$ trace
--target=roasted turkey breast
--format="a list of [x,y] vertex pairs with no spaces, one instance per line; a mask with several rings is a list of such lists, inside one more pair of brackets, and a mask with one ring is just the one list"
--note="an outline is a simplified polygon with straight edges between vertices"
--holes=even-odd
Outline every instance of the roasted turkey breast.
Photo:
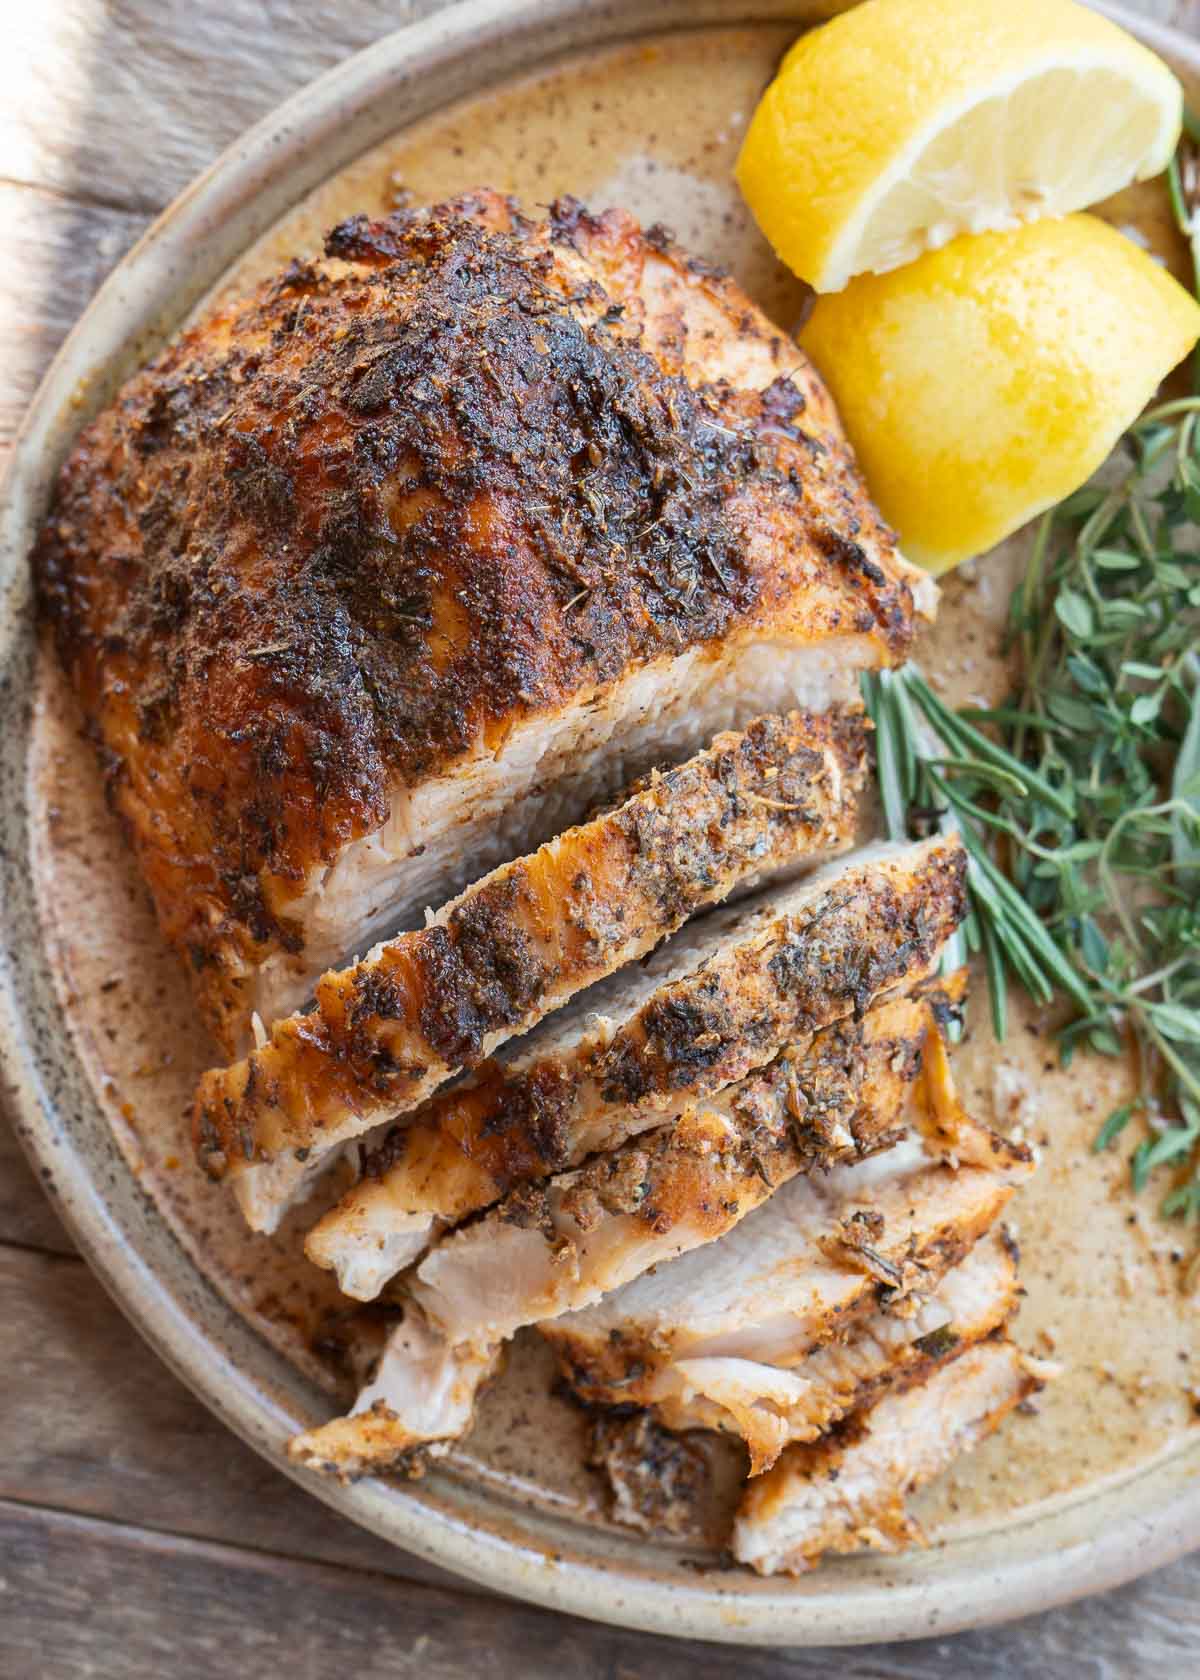
[[892,990],[907,990],[931,973],[964,911],[964,854],[957,840],[941,838],[909,846],[882,844],[827,865],[803,882],[691,922],[642,964],[595,987],[471,1078],[439,1094],[386,1136],[368,1155],[360,1182],[314,1228],[305,1247],[311,1259],[335,1270],[353,1293],[365,1298],[421,1253],[440,1224],[455,1224],[524,1183],[549,1176],[679,1114],[688,1104],[709,1096],[834,1022],[860,1013]]
[[655,763],[684,757],[723,727],[850,692],[859,669],[904,658],[923,579],[902,561],[868,500],[824,388],[803,356],[732,283],[616,209],[596,218],[564,199],[539,223],[483,191],[427,210],[347,222],[329,234],[324,262],[297,262],[242,300],[222,304],[170,344],[83,433],[63,469],[34,559],[41,597],[167,937],[189,964],[201,1012],[228,1053],[248,1046],[253,1012],[269,1023],[303,1003],[319,974],[407,924],[487,868],[537,844]]
[[905,1509],[905,1498],[993,1432],[1013,1408],[1043,1387],[1045,1368],[1023,1356],[1010,1341],[989,1339],[950,1359],[913,1386],[885,1394],[870,1409],[847,1420],[831,1437],[812,1444],[789,1447],[772,1470],[749,1484],[733,1530],[732,1554],[762,1574],[798,1574],[812,1567],[823,1554],[875,1550],[892,1551],[923,1538]]
[[[389,1330],[353,1411],[291,1442],[294,1461],[347,1476],[390,1466],[463,1435],[514,1331],[538,1321],[580,1397],[740,1434],[758,1472],[788,1449],[766,1494],[741,1513],[738,1552],[760,1569],[797,1567],[818,1551],[900,1534],[896,1488],[928,1475],[1029,1389],[1016,1354],[993,1340],[925,1383],[944,1438],[899,1390],[1008,1316],[1016,1281],[1001,1248],[982,1252],[945,1283],[1031,1167],[1028,1153],[967,1121],[954,1095],[940,1028],[959,1006],[963,977],[934,977],[965,909],[966,855],[955,836],[871,848],[794,877],[853,845],[866,764],[858,674],[903,661],[937,591],[900,557],[867,496],[827,392],[803,356],[730,280],[616,209],[597,216],[563,198],[538,222],[482,190],[433,207],[335,227],[319,261],[297,261],[243,299],[219,303],[171,343],[84,431],[62,470],[34,556],[39,599],[167,938],[188,964],[199,1009],[230,1064],[204,1076],[193,1113],[196,1152],[262,1231],[359,1139],[361,1182],[309,1234],[307,1253],[363,1299],[391,1280]],[[836,1428],[807,1459],[794,1444]]]
[[493,1209],[442,1238],[414,1271],[408,1287],[428,1317],[454,1341],[502,1341],[522,1326],[589,1305],[641,1273],[723,1236],[800,1171],[818,1172],[874,1153],[898,1141],[923,1095],[920,1076],[925,1040],[937,1030],[931,1001],[904,998],[875,1008],[862,1023],[847,1021],[818,1034],[805,1054],[785,1053],[766,1069],[687,1111],[674,1122],[594,1158],[576,1171],[514,1191]]
[[651,950],[695,911],[803,860],[817,861],[851,845],[866,768],[863,715],[836,709],[826,714],[760,718],[746,732],[728,732],[683,766],[650,776],[614,808],[544,844],[535,854],[499,867],[429,919],[427,926],[382,944],[351,969],[327,974],[318,983],[314,1010],[285,1019],[247,1059],[204,1076],[197,1098],[195,1128],[200,1157],[215,1177],[231,1169],[248,1219],[257,1228],[272,1228],[291,1184],[300,1184],[332,1146],[412,1107],[465,1064],[477,1061],[588,986]]
[[566,1379],[589,1402],[652,1404],[679,1391],[677,1367],[688,1360],[732,1358],[791,1369],[882,1303],[906,1312],[905,1302],[925,1297],[997,1219],[1016,1188],[1033,1171],[1029,1153],[978,1126],[975,1154],[989,1164],[957,1166],[939,1157],[925,1136],[916,1133],[886,1152],[822,1175],[797,1176],[717,1241],[643,1273],[593,1306],[548,1321],[540,1328],[557,1352]]

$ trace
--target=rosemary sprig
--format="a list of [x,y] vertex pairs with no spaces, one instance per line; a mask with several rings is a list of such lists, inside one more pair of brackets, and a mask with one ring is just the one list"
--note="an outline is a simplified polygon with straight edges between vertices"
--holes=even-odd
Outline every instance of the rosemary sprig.
[[[1009,640],[1020,674],[1006,704],[987,710],[948,708],[914,665],[864,678],[864,697],[875,724],[880,789],[888,832],[902,838],[957,824],[967,849],[970,908],[965,939],[985,959],[994,1031],[1004,1038],[1011,982],[1044,1004],[1061,997],[1071,1007],[1058,1037],[1064,1061],[1082,1044],[1109,1056],[1134,1048],[1139,1082],[1136,1096],[1107,1117],[1094,1146],[1111,1147],[1137,1117],[1142,1134],[1130,1157],[1133,1183],[1140,1190],[1158,1170],[1170,1175],[1162,1211],[1200,1221],[1200,399],[1199,395],[1159,404],[1134,426],[1104,473],[1044,517],[1010,607]],[[1169,187],[1181,229],[1192,242],[1200,289],[1200,240],[1190,214],[1200,192],[1200,166],[1190,137],[1172,167]]]

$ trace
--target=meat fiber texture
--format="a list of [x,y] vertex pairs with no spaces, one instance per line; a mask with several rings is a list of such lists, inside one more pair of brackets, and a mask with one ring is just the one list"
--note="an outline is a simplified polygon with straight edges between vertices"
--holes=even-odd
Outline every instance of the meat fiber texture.
[[727,732],[689,762],[639,783],[618,805],[488,875],[414,931],[380,945],[355,967],[323,976],[311,1012],[284,1020],[246,1060],[204,1077],[196,1100],[195,1129],[198,1151],[211,1174],[231,1173],[251,1224],[269,1229],[292,1191],[319,1170],[322,1156],[379,1122],[410,1110],[460,1068],[478,1060],[601,978],[648,953],[693,913],[774,874],[818,861],[852,844],[865,773],[865,735],[862,713],[840,711],[759,719],[746,732]]
[[771,1471],[749,1484],[733,1530],[732,1554],[762,1575],[803,1573],[827,1554],[869,1550],[894,1551],[924,1538],[905,1508],[905,1498],[993,1433],[1006,1416],[1043,1385],[1044,1368],[1002,1338],[987,1340],[948,1360],[921,1381],[885,1394],[873,1407],[851,1418],[831,1436],[812,1445],[789,1447]]
[[167,938],[188,966],[200,1011],[227,1055],[247,1049],[255,1013],[269,1026],[304,1003],[321,973],[407,926],[485,870],[536,846],[657,763],[682,760],[721,730],[797,706],[818,710],[853,693],[860,669],[902,662],[933,586],[902,560],[869,500],[825,389],[802,353],[728,280],[618,209],[596,216],[565,199],[538,222],[484,190],[432,208],[346,222],[328,236],[323,261],[297,261],[242,299],[224,303],[171,342],[82,433],[60,474],[34,560],[40,600]]
[[639,966],[593,988],[498,1060],[432,1099],[368,1152],[359,1184],[310,1233],[306,1250],[315,1263],[336,1269],[344,1290],[368,1299],[400,1268],[418,1257],[438,1230],[493,1204],[518,1185],[549,1176],[669,1119],[768,1062],[789,1044],[800,1051],[815,1032],[931,975],[964,910],[964,853],[951,837],[908,846],[884,844],[851,854],[795,885],[690,923]]
[[886,1152],[821,1176],[797,1176],[718,1241],[651,1270],[589,1307],[554,1319],[542,1326],[572,1387],[587,1402],[649,1404],[679,1393],[681,1366],[698,1360],[736,1359],[790,1370],[883,1304],[906,1313],[906,1302],[925,1298],[994,1223],[1033,1167],[1028,1152],[978,1127],[972,1153],[989,1164],[954,1165],[919,1131]]
[[1004,1233],[991,1232],[946,1274],[938,1287],[910,1313],[898,1314],[882,1307],[809,1355],[801,1364],[787,1369],[738,1358],[712,1357],[677,1362],[660,1391],[653,1414],[670,1429],[680,1431],[702,1428],[738,1436],[749,1449],[751,1476],[765,1472],[791,1442],[811,1442],[852,1411],[860,1410],[885,1388],[915,1380],[932,1371],[951,1351],[961,1351],[1006,1324],[1017,1308],[1018,1279],[1015,1249]]

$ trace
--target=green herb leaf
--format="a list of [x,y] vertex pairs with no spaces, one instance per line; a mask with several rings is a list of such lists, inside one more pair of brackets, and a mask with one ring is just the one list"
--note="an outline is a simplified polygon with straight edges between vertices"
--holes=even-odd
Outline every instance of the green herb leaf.
[[1156,1029],[1167,1038],[1200,1049],[1200,1010],[1187,1008],[1171,1003],[1150,1005],[1148,1012]]
[[1055,601],[1055,613],[1068,632],[1085,641],[1095,632],[1095,620],[1091,605],[1086,597],[1065,586],[1059,593]]
[[1128,1125],[1134,1113],[1135,1105],[1131,1102],[1120,1106],[1110,1113],[1093,1142],[1093,1151],[1100,1152],[1109,1148]]
[[1160,711],[1163,697],[1162,692],[1150,694],[1142,694],[1135,697],[1130,708],[1130,719],[1136,725],[1147,725],[1156,719]]
[[[1200,684],[1192,689],[1187,726],[1179,748],[1172,779],[1173,800],[1184,809],[1177,810],[1172,819],[1172,855],[1180,885],[1200,869],[1200,747]],[[1197,822],[1188,822],[1186,812],[1188,808],[1196,814]]]
[[[890,834],[928,833],[931,821],[958,823],[968,855],[968,914],[961,940],[984,957],[996,1036],[1007,1031],[1013,983],[1041,1004],[1062,998],[1074,1009],[1058,1033],[1063,1065],[1081,1049],[1114,1056],[1132,1044],[1141,1084],[1135,1094],[1107,1117],[1094,1146],[1106,1149],[1140,1116],[1141,1137],[1130,1158],[1133,1181],[1140,1188],[1162,1167],[1176,1178],[1162,1204],[1164,1213],[1200,1221],[1200,399],[1200,395],[1164,401],[1141,418],[1103,472],[1040,520],[1027,569],[1010,602],[1007,645],[1019,671],[1014,690],[999,706],[952,710],[912,666],[863,680],[876,727],[880,786]],[[1197,174],[1195,153],[1186,172],[1173,162],[1168,182],[1177,218],[1197,253],[1196,207],[1184,198]],[[1187,115],[1188,148],[1200,137],[1200,122]]]

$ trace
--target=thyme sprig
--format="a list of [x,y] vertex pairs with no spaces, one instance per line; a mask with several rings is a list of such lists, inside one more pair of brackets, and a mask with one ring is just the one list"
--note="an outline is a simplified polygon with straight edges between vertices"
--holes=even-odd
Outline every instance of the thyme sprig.
[[[1139,1190],[1161,1169],[1168,1180],[1162,1211],[1200,1221],[1200,395],[1160,403],[1133,426],[1106,471],[1043,518],[1010,607],[1009,642],[1019,676],[1007,703],[987,710],[946,706],[914,665],[864,678],[865,701],[875,723],[880,792],[889,833],[901,838],[956,824],[968,853],[967,945],[984,956],[995,1033],[1006,1035],[1010,983],[1022,986],[1039,1005],[1062,999],[1068,1010],[1058,1039],[1065,1062],[1081,1044],[1106,1055],[1136,1052],[1136,1095],[1106,1118],[1095,1147],[1111,1147],[1137,1117],[1142,1134],[1131,1156],[1132,1179]],[[1200,173],[1190,137],[1171,169],[1170,188],[1180,226],[1189,238]],[[1200,284],[1200,237],[1192,242]]]

